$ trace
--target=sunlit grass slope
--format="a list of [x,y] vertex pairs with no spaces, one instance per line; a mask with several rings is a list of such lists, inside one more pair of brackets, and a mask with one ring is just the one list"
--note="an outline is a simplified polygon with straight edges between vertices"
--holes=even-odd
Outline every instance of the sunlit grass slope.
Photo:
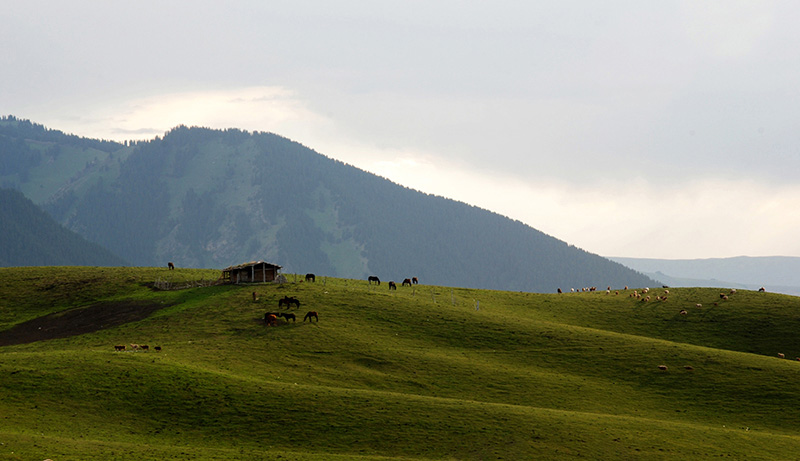
[[[512,293],[419,285],[391,290],[362,281],[317,277],[316,283],[301,283],[290,274],[284,285],[217,286],[176,291],[153,291],[149,286],[157,277],[175,281],[216,278],[216,271],[145,268],[47,268],[0,268],[0,331],[41,316],[96,304],[137,301],[164,305],[145,319],[77,336],[0,347],[0,459],[88,460],[93,459],[451,459],[704,459],[725,456],[735,459],[796,459],[800,450],[800,362],[792,360],[800,354],[800,298],[739,290],[722,300],[718,289],[650,289],[651,299],[666,294],[667,301],[643,301],[629,296],[632,291],[555,294]],[[301,300],[296,323],[263,324],[265,311],[279,311],[277,300],[287,294]],[[150,344],[150,352],[114,352],[114,344]],[[319,323],[302,322],[305,312],[319,312]]]

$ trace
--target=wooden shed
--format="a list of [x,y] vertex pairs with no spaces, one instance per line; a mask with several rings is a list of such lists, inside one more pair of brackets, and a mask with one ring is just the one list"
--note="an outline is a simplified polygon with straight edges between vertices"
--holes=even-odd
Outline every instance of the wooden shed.
[[269,282],[273,281],[279,276],[281,267],[264,261],[254,261],[222,269],[222,281],[229,283],[246,283]]

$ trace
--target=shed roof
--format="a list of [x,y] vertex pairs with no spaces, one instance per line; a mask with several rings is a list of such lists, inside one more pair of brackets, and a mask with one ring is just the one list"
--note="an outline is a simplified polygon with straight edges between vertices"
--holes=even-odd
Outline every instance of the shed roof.
[[272,263],[264,261],[253,261],[237,265],[226,267],[228,268],[223,269],[223,272],[228,272],[236,270],[239,270],[262,264],[279,269],[283,267]]

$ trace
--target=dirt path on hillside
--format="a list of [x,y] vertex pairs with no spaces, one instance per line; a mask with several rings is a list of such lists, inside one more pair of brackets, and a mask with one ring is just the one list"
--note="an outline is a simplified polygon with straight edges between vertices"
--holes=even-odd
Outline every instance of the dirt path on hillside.
[[103,302],[94,304],[89,306],[51,314],[34,319],[0,332],[0,346],[4,346],[29,343],[39,341],[74,336],[92,332],[144,319],[157,310],[167,306],[167,304],[131,300],[129,301]]

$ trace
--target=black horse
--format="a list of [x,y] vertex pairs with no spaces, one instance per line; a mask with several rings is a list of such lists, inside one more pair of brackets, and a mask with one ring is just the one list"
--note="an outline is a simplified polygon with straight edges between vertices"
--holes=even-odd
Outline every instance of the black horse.
[[311,273],[309,273],[305,275],[305,281],[308,282],[315,282],[315,274]]
[[286,296],[285,297],[279,300],[278,305],[279,307],[283,307],[285,305],[287,309],[293,305],[297,308],[301,307],[300,306],[300,302],[297,298]]
[[418,284],[418,278],[416,277],[412,277],[412,283],[414,284]]
[[283,317],[285,321],[289,322],[290,318],[294,323],[296,321],[296,317],[294,313],[288,313],[282,312],[277,314],[278,317]]
[[389,286],[389,290],[396,290],[396,285],[394,281],[390,281],[388,282]]
[[373,281],[377,282],[378,285],[380,285],[380,279],[376,276],[369,276],[368,278],[368,282],[370,285]]
[[305,322],[308,318],[309,322],[311,322],[313,318],[314,320],[315,318],[318,323],[318,315],[316,311],[309,311],[305,316],[303,321]]

